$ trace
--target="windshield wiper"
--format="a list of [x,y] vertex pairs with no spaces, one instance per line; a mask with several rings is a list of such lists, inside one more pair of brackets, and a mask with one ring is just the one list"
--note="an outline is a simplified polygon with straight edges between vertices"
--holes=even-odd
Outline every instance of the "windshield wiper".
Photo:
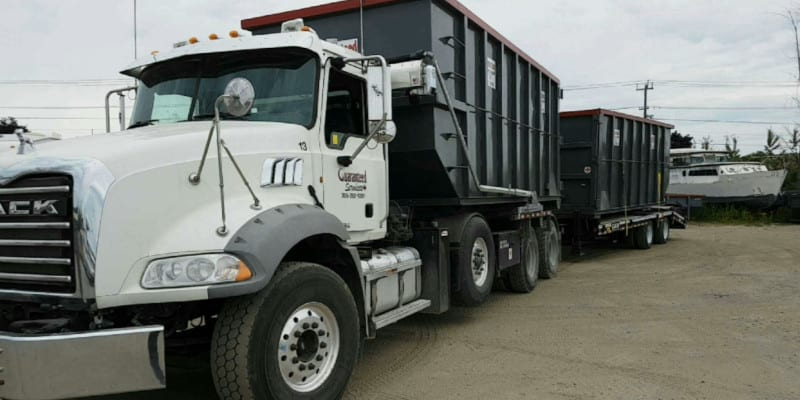
[[130,125],[127,129],[130,129],[142,127],[152,125],[155,123],[161,121],[158,119],[152,119],[148,120],[138,121]]

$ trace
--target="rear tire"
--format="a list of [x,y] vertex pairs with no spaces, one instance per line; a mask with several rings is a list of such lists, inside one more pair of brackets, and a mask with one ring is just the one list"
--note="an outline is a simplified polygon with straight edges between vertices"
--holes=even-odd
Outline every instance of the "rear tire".
[[225,304],[217,319],[211,343],[211,373],[220,399],[335,399],[340,397],[345,389],[355,366],[361,342],[359,319],[354,299],[344,281],[331,270],[316,264],[298,262],[283,264],[265,289],[253,295],[234,299]]
[[659,221],[656,229],[655,229],[653,242],[656,244],[666,244],[669,239],[670,235],[670,222],[669,218]]
[[561,238],[557,223],[552,219],[548,218],[543,221],[543,226],[535,229],[539,251],[539,256],[540,260],[539,267],[539,277],[545,279],[550,279],[555,277],[557,273],[559,264],[561,260]]
[[458,269],[459,289],[454,295],[454,299],[459,305],[474,306],[484,303],[492,289],[496,272],[495,266],[496,262],[494,243],[490,228],[487,223],[482,217],[474,216],[464,226],[458,254]]
[[654,230],[653,223],[649,221],[646,225],[636,228],[633,235],[634,246],[638,249],[645,250],[649,249],[652,246],[654,238]]
[[529,293],[534,290],[538,281],[539,274],[540,256],[538,241],[535,235],[533,235],[533,230],[527,227],[523,245],[523,251],[521,263],[510,268],[506,271],[508,285],[511,290],[518,293]]

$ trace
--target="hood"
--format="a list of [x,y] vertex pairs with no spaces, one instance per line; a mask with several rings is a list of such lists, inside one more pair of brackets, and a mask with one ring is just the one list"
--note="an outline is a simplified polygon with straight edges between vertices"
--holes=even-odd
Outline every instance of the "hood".
[[[138,128],[120,132],[79,137],[65,140],[35,144],[35,150],[19,156],[14,149],[0,148],[0,170],[10,167],[19,162],[42,158],[69,159],[75,158],[94,159],[101,162],[118,178],[132,173],[165,165],[194,161],[200,159],[211,125],[211,121],[199,121],[162,125],[157,125]],[[278,132],[285,134],[293,132],[299,134],[309,132],[306,128],[297,125],[269,122],[221,121],[222,138],[234,154],[246,154],[249,148],[248,143],[253,140],[268,140],[269,136]],[[209,158],[216,158],[213,142],[209,152]]]

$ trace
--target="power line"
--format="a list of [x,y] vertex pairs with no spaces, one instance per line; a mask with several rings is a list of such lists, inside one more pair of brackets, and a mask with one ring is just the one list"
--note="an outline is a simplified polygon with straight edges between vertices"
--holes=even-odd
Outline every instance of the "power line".
[[[753,87],[774,87],[778,88],[785,87],[797,87],[800,83],[793,81],[694,81],[672,80],[650,80],[649,82],[661,85],[675,87],[690,87],[713,88],[730,88]],[[571,91],[616,88],[630,86],[634,86],[644,84],[649,81],[642,80],[637,81],[626,81],[612,82],[594,83],[566,86],[562,90]]]
[[126,84],[130,83],[130,80],[120,79],[97,79],[75,80],[35,80],[31,79],[29,80],[0,80],[0,85],[22,85],[43,86],[62,85],[85,86],[106,86]]
[[731,120],[704,119],[686,119],[664,118],[656,118],[659,120],[667,121],[690,122],[715,123],[738,124],[744,124],[767,125],[793,125],[797,122],[789,122],[785,121],[781,122],[773,121],[753,121]]
[[650,106],[655,109],[674,110],[742,110],[791,110],[800,111],[800,109],[793,107],[780,107],[758,106]]
[[[96,109],[98,110],[102,110],[105,108],[102,106],[0,106],[0,109],[17,110],[92,110]],[[113,105],[113,104],[109,106],[112,108],[119,108],[119,105]],[[131,108],[133,105],[126,105],[126,108]]]
[[105,120],[105,118],[87,117],[52,117],[30,116],[16,116],[15,119],[20,120]]

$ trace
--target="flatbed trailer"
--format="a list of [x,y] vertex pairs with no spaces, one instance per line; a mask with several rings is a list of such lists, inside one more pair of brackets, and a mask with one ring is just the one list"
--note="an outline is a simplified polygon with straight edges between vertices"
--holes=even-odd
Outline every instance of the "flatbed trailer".
[[670,236],[670,229],[685,229],[688,222],[676,207],[668,206],[655,206],[646,208],[634,210],[620,214],[590,215],[579,213],[559,215],[559,224],[561,228],[563,240],[571,245],[573,254],[582,255],[584,242],[606,237],[614,237],[625,241],[632,247],[643,249],[649,249],[651,244],[665,244]]
[[673,227],[684,228],[686,223],[679,207],[666,206],[665,196],[669,175],[669,132],[672,126],[661,122],[603,109],[562,112],[560,118],[562,141],[560,148],[561,176],[563,188],[562,204],[557,213],[564,243],[571,243],[574,253],[582,253],[582,242],[602,237],[615,236],[627,240],[632,247],[647,249],[654,243],[665,243],[669,237],[669,229]]

